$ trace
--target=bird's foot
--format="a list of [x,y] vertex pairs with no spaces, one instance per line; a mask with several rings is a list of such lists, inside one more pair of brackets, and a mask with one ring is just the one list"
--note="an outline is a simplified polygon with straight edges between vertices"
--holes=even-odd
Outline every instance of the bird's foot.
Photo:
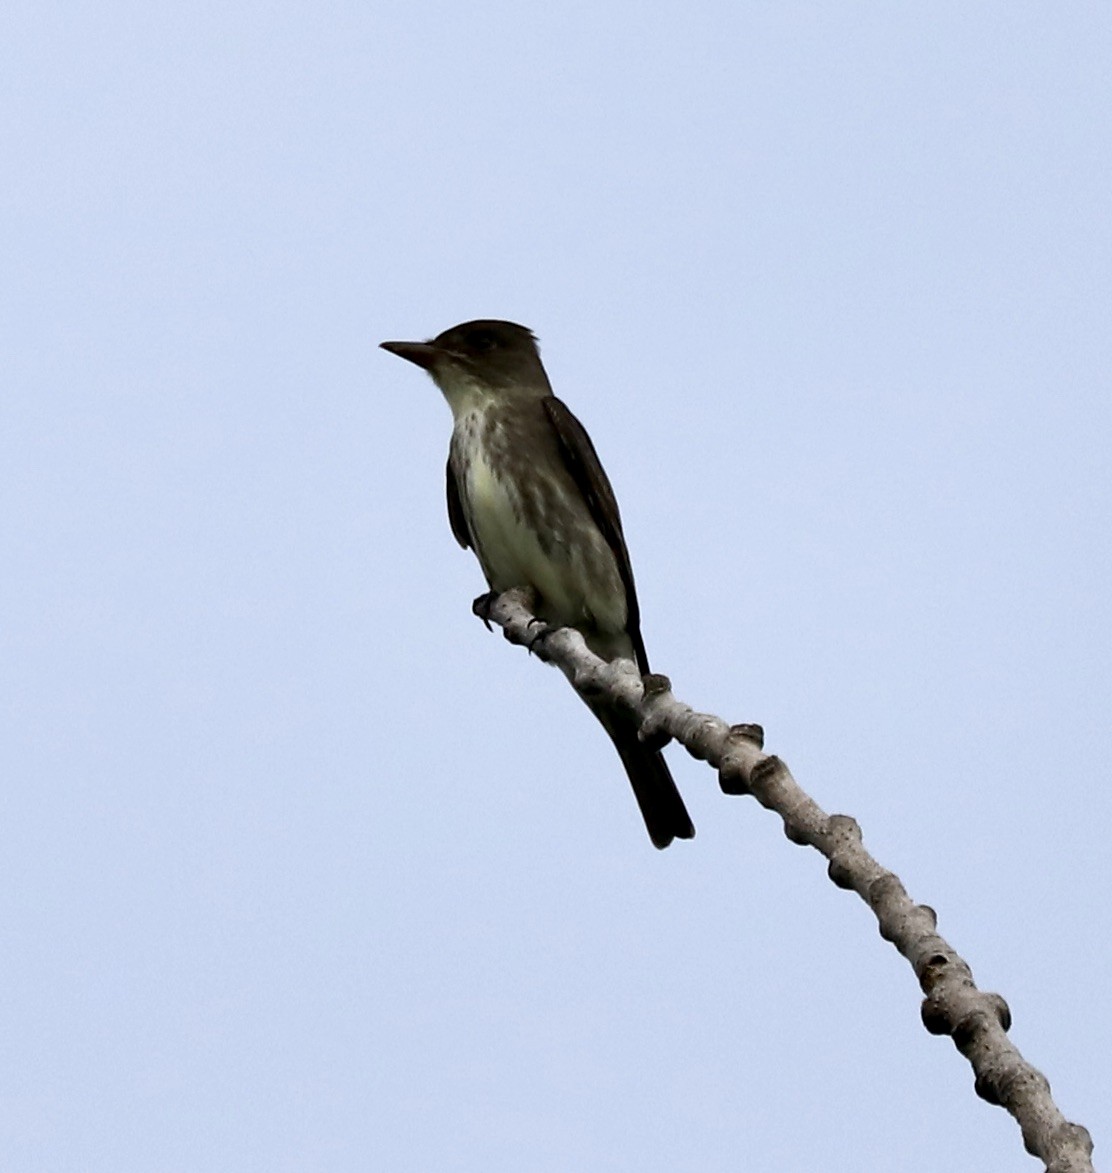
[[528,636],[525,646],[530,654],[536,654],[536,649],[556,628],[543,619],[532,617],[528,624]]
[[475,615],[481,619],[488,631],[492,630],[490,619],[492,605],[498,597],[498,592],[489,591],[473,599],[472,610]]
[[641,678],[646,697],[658,696],[671,690],[671,683],[669,678],[665,675],[657,673],[648,673]]

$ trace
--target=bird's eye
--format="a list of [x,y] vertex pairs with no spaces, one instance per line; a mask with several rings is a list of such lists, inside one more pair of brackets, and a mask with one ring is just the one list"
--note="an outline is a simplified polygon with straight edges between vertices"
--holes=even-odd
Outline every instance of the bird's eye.
[[489,331],[484,330],[475,332],[467,339],[471,350],[476,353],[484,353],[494,349],[497,345],[497,341],[493,333]]

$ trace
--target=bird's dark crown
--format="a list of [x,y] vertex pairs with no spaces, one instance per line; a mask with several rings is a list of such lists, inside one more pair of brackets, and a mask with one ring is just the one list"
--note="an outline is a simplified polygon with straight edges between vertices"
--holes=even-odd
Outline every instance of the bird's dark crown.
[[529,385],[540,383],[547,386],[547,380],[540,361],[536,337],[529,328],[509,321],[484,319],[466,322],[444,331],[429,344],[493,383],[505,381]]
[[431,343],[437,347],[463,357],[475,358],[501,350],[519,353],[536,351],[536,337],[528,328],[512,322],[500,320],[474,320],[453,327],[439,334]]

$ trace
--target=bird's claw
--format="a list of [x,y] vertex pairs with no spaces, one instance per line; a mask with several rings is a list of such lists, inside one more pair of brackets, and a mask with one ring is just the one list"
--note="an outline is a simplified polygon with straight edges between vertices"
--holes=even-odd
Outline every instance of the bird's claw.
[[532,617],[527,624],[530,635],[525,645],[529,654],[535,654],[536,645],[540,644],[555,628],[546,621],[537,617]]
[[494,591],[489,591],[473,599],[472,610],[475,615],[481,619],[488,631],[492,630],[490,619],[491,611],[494,601],[498,598],[498,593]]

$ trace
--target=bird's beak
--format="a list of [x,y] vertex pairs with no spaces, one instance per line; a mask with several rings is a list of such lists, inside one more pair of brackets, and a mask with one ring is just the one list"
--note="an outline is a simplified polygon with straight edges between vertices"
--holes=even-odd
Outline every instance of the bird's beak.
[[439,349],[430,343],[424,342],[387,341],[380,344],[381,348],[413,363],[428,371],[432,369],[441,353]]

